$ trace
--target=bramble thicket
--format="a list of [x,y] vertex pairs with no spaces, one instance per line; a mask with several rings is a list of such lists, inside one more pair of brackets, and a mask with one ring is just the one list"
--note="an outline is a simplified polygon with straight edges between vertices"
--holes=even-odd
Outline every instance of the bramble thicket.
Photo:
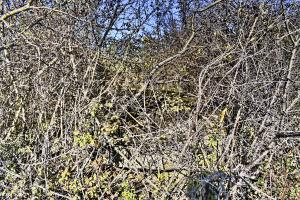
[[299,52],[300,36],[300,3],[296,0],[107,0],[100,1],[83,0],[8,0],[0,2],[0,161],[0,199],[194,199],[300,199],[300,158],[299,149],[300,123],[300,56]]

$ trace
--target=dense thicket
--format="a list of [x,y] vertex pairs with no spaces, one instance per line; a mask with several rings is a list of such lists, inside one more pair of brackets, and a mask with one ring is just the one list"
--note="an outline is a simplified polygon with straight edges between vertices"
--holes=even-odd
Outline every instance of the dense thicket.
[[2,0],[1,4],[0,75],[0,199],[175,199],[300,199],[300,160],[299,148],[300,124],[300,80],[299,55],[300,31],[300,3],[295,0],[217,0],[213,1],[195,0],[106,0],[102,1],[82,0],[73,1],[69,0]]

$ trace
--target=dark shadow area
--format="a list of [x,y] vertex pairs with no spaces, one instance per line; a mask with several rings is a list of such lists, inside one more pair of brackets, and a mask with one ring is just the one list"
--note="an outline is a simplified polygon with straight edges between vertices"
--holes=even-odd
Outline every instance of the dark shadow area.
[[187,189],[187,196],[188,196],[190,200],[226,200],[230,199],[229,197],[229,193],[230,189],[233,184],[232,183],[236,182],[236,178],[227,174],[223,172],[217,171],[219,172],[208,173],[210,172],[204,173],[196,174],[192,176],[189,182]]

